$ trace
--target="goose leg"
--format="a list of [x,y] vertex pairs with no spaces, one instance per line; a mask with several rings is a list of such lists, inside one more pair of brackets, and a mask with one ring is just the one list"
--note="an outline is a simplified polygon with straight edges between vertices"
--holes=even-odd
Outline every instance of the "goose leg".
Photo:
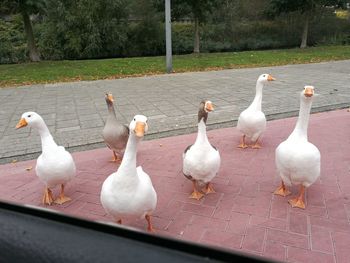
[[274,194],[284,196],[284,197],[292,193],[286,188],[286,187],[283,181],[282,180],[281,185],[278,189],[275,190]]
[[243,148],[243,149],[248,147],[248,146],[245,141],[245,139],[246,135],[243,135],[241,139],[241,142],[238,146],[238,148]]
[[305,207],[304,199],[305,187],[302,185],[301,185],[299,194],[298,196],[294,198],[289,200],[289,204],[290,203],[292,207],[296,207],[298,208],[305,209],[306,205]]
[[52,191],[47,187],[44,190],[43,198],[42,199],[42,203],[45,204],[51,205],[53,201]]
[[59,196],[54,202],[57,204],[62,204],[66,202],[71,200],[72,199],[64,195],[64,184],[61,184],[61,191]]
[[153,227],[151,223],[151,219],[150,215],[146,214],[145,216],[145,220],[146,219],[148,224],[148,228],[147,228],[149,232],[154,232],[154,231]]
[[205,188],[203,190],[204,193],[207,194],[211,193],[215,193],[215,189],[214,191],[212,184],[210,182],[208,183],[207,183]]
[[196,182],[195,180],[191,181],[193,182],[193,191],[189,198],[194,198],[192,199],[200,200],[203,196],[203,194],[199,192],[196,188]]
[[254,145],[250,146],[254,149],[258,149],[262,148],[261,144],[258,142],[260,137],[255,141]]
[[121,162],[121,158],[114,152],[116,151],[113,151],[113,160],[112,158],[111,162],[120,163]]

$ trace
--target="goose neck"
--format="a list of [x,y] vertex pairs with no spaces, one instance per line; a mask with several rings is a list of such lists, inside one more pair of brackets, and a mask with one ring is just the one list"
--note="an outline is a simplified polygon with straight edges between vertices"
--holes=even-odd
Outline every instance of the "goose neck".
[[208,142],[208,140],[206,132],[206,125],[203,119],[203,117],[200,122],[198,124],[198,131],[197,136],[196,143],[198,142],[199,143]]
[[41,122],[37,127],[37,129],[41,138],[42,150],[43,153],[50,151],[52,148],[57,147],[57,145],[54,140],[48,128],[44,122]]
[[118,173],[126,173],[132,175],[136,175],[136,164],[137,146],[138,144],[141,139],[135,136],[134,134],[130,133],[122,161],[120,166],[118,170]]
[[302,98],[300,104],[299,116],[294,130],[293,131],[291,135],[292,139],[294,137],[302,138],[300,139],[308,140],[308,126],[311,108],[312,102],[311,100],[306,100]]
[[261,82],[257,81],[256,86],[256,93],[253,101],[251,105],[250,104],[250,108],[256,110],[261,111],[262,95],[262,91],[264,86]]
[[116,115],[114,107],[112,103],[108,104],[107,103],[108,109],[108,118],[116,119]]

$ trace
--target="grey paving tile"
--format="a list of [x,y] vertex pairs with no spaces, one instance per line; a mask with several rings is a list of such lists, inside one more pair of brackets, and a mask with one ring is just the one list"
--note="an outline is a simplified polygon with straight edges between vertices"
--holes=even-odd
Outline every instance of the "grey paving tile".
[[256,80],[259,75],[265,73],[272,73],[278,80],[264,88],[262,108],[266,115],[285,114],[298,111],[299,107],[298,94],[305,84],[314,85],[319,96],[314,100],[313,108],[322,110],[350,106],[350,75],[348,70],[350,66],[350,60],[336,62],[247,69],[186,73],[111,80],[86,81],[71,83],[61,83],[37,85],[0,89],[0,159],[8,157],[41,151],[40,138],[36,132],[26,128],[15,130],[15,126],[24,111],[36,111],[43,116],[56,142],[65,146],[73,147],[102,142],[101,134],[107,114],[107,108],[104,97],[106,92],[112,92],[115,98],[117,118],[123,123],[128,124],[135,114],[143,114],[149,117],[149,127],[150,138],[167,135],[195,131],[198,105],[201,99],[211,99],[216,106],[216,110],[207,121],[211,128],[220,127],[220,123],[234,123],[240,112],[250,104],[254,97]]

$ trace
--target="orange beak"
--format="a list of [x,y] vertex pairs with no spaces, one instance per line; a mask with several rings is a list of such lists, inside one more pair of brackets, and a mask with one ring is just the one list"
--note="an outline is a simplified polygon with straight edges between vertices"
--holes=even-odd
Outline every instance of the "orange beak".
[[276,80],[273,76],[269,74],[267,80],[270,81],[275,81]]
[[15,128],[17,129],[27,126],[28,124],[24,118],[21,118],[19,122],[18,123]]
[[112,94],[107,94],[107,99],[112,102],[114,102],[114,99]]
[[134,130],[135,133],[137,137],[143,137],[145,132],[145,125],[147,125],[143,122],[136,122],[136,126]]
[[213,104],[211,102],[207,102],[205,107],[207,108],[205,109],[209,112],[210,112],[214,110]]
[[305,88],[304,93],[305,96],[308,97],[312,97],[314,93],[313,89],[311,88]]

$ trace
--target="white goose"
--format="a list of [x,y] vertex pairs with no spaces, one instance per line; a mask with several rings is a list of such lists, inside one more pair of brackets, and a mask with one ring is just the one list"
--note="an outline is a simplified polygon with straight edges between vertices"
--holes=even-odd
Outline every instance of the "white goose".
[[245,141],[246,137],[250,138],[253,143],[255,144],[251,147],[257,149],[262,147],[258,142],[259,138],[266,129],[266,119],[264,114],[261,110],[262,96],[262,92],[264,85],[270,81],[276,80],[269,74],[263,74],[259,76],[259,77],[256,83],[256,94],[254,99],[250,106],[240,114],[237,125],[237,129],[243,133],[242,137],[241,142],[238,146],[240,148],[247,148],[248,146]]
[[314,87],[306,85],[300,96],[300,106],[299,117],[295,128],[288,138],[276,148],[275,157],[277,171],[282,180],[281,186],[273,193],[279,195],[286,196],[290,194],[286,186],[297,185],[301,185],[299,195],[289,201],[292,207],[305,208],[304,197],[305,189],[314,183],[320,175],[320,153],[317,147],[312,144],[308,141],[307,131],[310,113],[314,92]]
[[213,111],[213,104],[209,101],[202,101],[199,106],[198,119],[198,132],[196,140],[194,144],[188,146],[185,150],[183,154],[183,173],[185,177],[193,182],[193,192],[190,197],[198,200],[202,198],[203,194],[197,190],[196,186],[197,182],[200,185],[205,185],[205,189],[203,190],[206,194],[215,192],[210,182],[217,174],[220,167],[220,163],[221,161],[219,151],[214,147],[210,143],[207,137],[206,130],[206,123],[209,112]]
[[[34,112],[25,112],[16,127],[17,129],[22,127],[29,126],[37,130],[40,134],[42,146],[42,154],[38,157],[36,165],[36,174],[46,185],[42,201],[45,204],[51,205],[53,201],[58,204],[62,204],[72,199],[64,195],[64,190],[65,184],[71,180],[76,175],[76,169],[74,161],[70,153],[66,151],[64,147],[56,144],[45,123],[41,116]],[[59,197],[54,200],[51,189],[49,189],[57,185],[61,185],[61,191]]]
[[151,213],[155,210],[157,202],[157,195],[153,187],[150,177],[142,169],[142,167],[136,167],[136,162],[137,146],[144,136],[148,129],[147,118],[142,115],[136,115],[129,125],[130,132],[123,159],[117,171],[117,172],[111,174],[104,182],[102,186],[100,200],[104,208],[118,223],[122,223],[121,217],[124,215],[130,215],[144,217],[148,223],[148,230],[153,232],[153,229],[150,218]]

